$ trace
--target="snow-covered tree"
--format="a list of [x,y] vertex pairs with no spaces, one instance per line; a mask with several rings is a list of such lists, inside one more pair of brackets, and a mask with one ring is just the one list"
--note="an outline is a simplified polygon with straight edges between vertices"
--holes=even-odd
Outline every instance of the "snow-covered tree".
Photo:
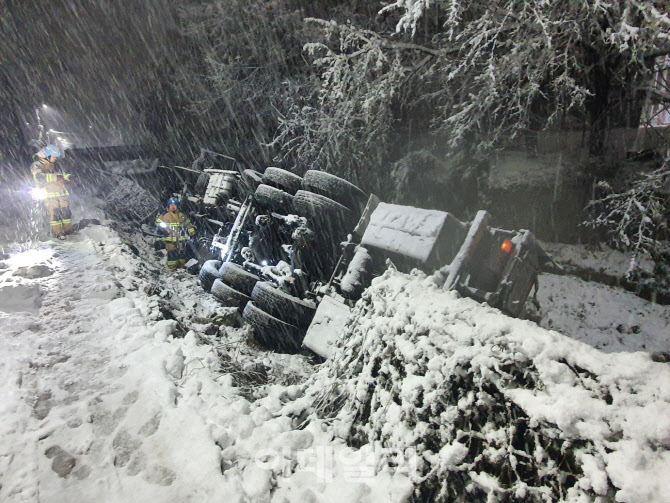
[[[600,195],[587,206],[592,216],[584,223],[588,227],[604,231],[608,242],[616,248],[631,253],[631,261],[627,277],[648,284],[655,290],[668,289],[670,285],[670,164],[666,161],[661,167],[649,173],[639,175],[626,190],[616,190],[606,181],[600,181],[597,186]],[[655,264],[654,271],[643,271],[639,265],[642,258],[652,259]]]
[[[313,95],[296,102],[289,113],[281,117],[279,132],[274,142],[281,146],[285,156],[298,158],[310,167],[334,170],[354,180],[379,178],[373,172],[388,158],[390,145],[396,136],[399,116],[410,107],[410,102],[418,97],[416,90],[426,90],[425,84],[421,83],[423,66],[439,55],[439,51],[408,43],[392,41],[373,30],[362,29],[350,24],[310,18],[306,21],[323,32],[323,40],[306,44],[305,48],[320,73],[320,83],[315,89]],[[432,54],[419,62],[414,61],[416,55],[424,50]]]
[[418,129],[430,126],[447,138],[450,150],[465,148],[482,153],[523,135],[554,125],[588,127],[590,152],[596,156],[603,152],[605,131],[620,124],[626,108],[629,122],[635,126],[641,110],[640,88],[651,76],[652,59],[670,50],[670,21],[666,2],[650,0],[528,1],[398,0],[382,8],[372,26],[361,27],[353,23],[314,21],[328,38],[306,46],[322,76],[316,106],[295,108],[293,116],[283,120],[280,139],[295,138],[288,149],[306,157],[310,163],[324,167],[343,150],[349,152],[353,168],[364,159],[385,154],[393,146],[394,132],[404,127]]
[[650,76],[654,57],[670,50],[670,20],[667,2],[651,0],[586,1],[564,2],[555,0],[491,2],[454,0],[398,0],[383,10],[400,10],[401,17],[396,30],[416,32],[422,17],[444,12],[442,43],[458,49],[445,65],[443,117],[440,125],[452,134],[452,142],[457,142],[471,132],[478,134],[482,129],[491,143],[527,130],[547,125],[572,112],[581,117],[580,109],[585,107],[590,133],[591,153],[598,154],[603,150],[603,132],[616,121],[611,112],[616,109],[616,101],[635,97],[635,87]]

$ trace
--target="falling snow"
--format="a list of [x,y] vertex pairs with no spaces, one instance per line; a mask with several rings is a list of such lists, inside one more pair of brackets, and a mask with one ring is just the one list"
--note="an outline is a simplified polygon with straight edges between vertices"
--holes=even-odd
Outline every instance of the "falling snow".
[[[670,203],[668,101],[668,15],[656,1],[614,2],[399,0],[388,2],[312,2],[249,0],[5,0],[0,2],[0,491],[1,502],[203,502],[225,500],[241,503],[416,503],[426,501],[584,501],[665,502],[670,489],[670,296]],[[553,259],[542,270],[521,320],[439,286],[432,271],[403,269],[404,257],[425,266],[454,228],[465,229],[484,208],[497,228],[533,231]],[[314,317],[302,348],[269,347],[275,332],[259,333],[244,307],[253,296],[274,293],[277,318],[296,307]],[[187,241],[188,268],[174,270],[155,220],[173,196],[198,230]],[[33,178],[30,167],[49,144],[62,152],[52,174],[67,197],[75,232],[60,238],[50,231],[70,214],[46,212],[55,198]],[[364,233],[351,232],[370,194],[381,199]],[[248,292],[231,289],[220,279],[229,258]],[[344,279],[332,273],[343,249],[357,252]],[[362,246],[387,251],[383,261]],[[231,233],[238,221],[254,231]],[[495,267],[479,257],[481,272]]]

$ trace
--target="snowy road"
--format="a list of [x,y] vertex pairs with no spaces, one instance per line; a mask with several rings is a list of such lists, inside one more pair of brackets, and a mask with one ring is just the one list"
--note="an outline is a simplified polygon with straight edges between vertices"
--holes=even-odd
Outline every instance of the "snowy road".
[[[180,392],[174,380],[181,377],[184,360],[180,346],[164,342],[176,324],[171,321],[149,322],[157,317],[156,302],[148,303],[145,296],[137,295],[137,304],[131,292],[137,292],[138,282],[121,273],[113,261],[122,262],[124,255],[118,252],[119,241],[100,226],[83,230],[73,241],[15,254],[7,261],[0,288],[0,305],[7,314],[0,319],[3,334],[0,370],[4,385],[1,392],[0,471],[2,475],[0,498],[4,501],[88,501],[97,500],[122,501],[148,494],[163,501],[183,501],[190,498],[203,499],[223,489],[218,448],[213,442],[206,422],[190,407],[180,406]],[[179,442],[169,440],[178,436]]]

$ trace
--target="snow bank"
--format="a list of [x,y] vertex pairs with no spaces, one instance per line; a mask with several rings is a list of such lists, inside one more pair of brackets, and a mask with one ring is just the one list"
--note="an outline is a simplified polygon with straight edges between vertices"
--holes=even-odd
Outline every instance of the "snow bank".
[[375,280],[355,309],[338,351],[308,383],[304,397],[287,405],[287,412],[298,415],[311,410],[313,420],[326,419],[335,433],[352,445],[379,445],[400,450],[415,449],[419,461],[416,472],[411,474],[420,500],[451,501],[467,495],[474,500],[514,498],[528,500],[569,501],[603,496],[629,502],[662,501],[670,490],[670,419],[670,367],[653,362],[643,353],[606,355],[577,341],[527,322],[502,316],[500,312],[439,289],[420,272],[410,276],[390,271]]

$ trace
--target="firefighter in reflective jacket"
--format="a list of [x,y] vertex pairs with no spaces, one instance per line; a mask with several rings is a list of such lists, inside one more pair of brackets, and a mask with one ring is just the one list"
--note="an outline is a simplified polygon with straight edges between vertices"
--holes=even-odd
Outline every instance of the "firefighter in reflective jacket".
[[191,225],[190,220],[183,213],[179,211],[179,200],[173,196],[167,203],[168,212],[157,218],[156,222],[159,232],[165,236],[163,239],[167,253],[167,266],[172,269],[184,266],[185,262],[184,252],[187,239],[195,235],[195,228]]
[[62,153],[59,147],[52,145],[48,145],[33,156],[34,161],[30,168],[33,177],[37,187],[36,198],[44,200],[44,204],[49,216],[52,236],[64,239],[66,235],[73,233],[71,212],[68,199],[69,193],[64,183],[70,180],[71,175],[56,170],[55,163],[57,159],[61,157]]

